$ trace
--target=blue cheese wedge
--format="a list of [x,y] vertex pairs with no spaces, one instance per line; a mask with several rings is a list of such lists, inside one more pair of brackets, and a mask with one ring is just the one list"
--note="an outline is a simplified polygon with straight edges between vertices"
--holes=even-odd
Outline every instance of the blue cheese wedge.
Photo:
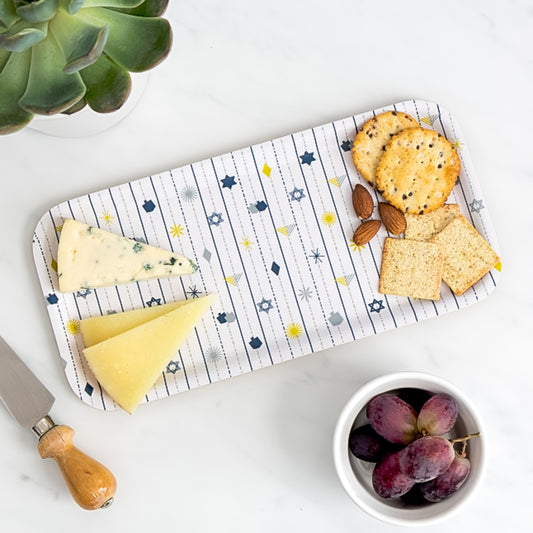
[[103,230],[68,218],[63,224],[58,248],[57,265],[59,289],[62,292],[73,292],[79,290],[116,285],[164,277],[188,275],[194,273],[197,269],[196,265],[184,256]]

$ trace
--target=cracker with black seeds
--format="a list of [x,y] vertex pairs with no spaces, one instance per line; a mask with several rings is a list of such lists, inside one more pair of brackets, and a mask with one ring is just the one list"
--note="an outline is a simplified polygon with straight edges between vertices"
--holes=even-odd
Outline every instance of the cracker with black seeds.
[[409,297],[422,299],[439,300],[444,260],[443,248],[439,245],[434,243],[388,237],[385,241],[383,251],[379,283],[379,293],[384,294]]
[[431,239],[431,243],[439,244],[443,247],[445,258],[443,273],[443,279],[456,295],[462,294],[500,262],[500,258],[487,242],[462,214],[453,219],[443,230]]
[[375,171],[382,154],[385,146],[394,134],[406,128],[419,127],[419,123],[412,117],[404,112],[396,111],[389,111],[380,114],[367,121],[363,126],[356,136],[352,146],[352,155],[355,166],[364,178],[375,188]]
[[458,204],[445,204],[431,212],[420,215],[416,214],[405,214],[406,224],[404,235],[406,239],[410,239],[422,241],[428,241],[438,233],[457,216],[461,213]]
[[447,139],[438,132],[420,127],[403,130],[394,135],[386,146],[376,169],[376,188],[387,201],[405,213],[421,214],[433,211],[445,203],[457,180],[460,169],[460,159],[455,149]]

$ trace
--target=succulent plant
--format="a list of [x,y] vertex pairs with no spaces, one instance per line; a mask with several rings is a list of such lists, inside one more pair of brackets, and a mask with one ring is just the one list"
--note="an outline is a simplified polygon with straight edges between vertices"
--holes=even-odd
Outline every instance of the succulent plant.
[[141,72],[152,68],[168,55],[172,42],[172,32],[169,22],[161,17],[167,6],[169,0],[0,0],[0,134],[12,133],[26,126],[35,115],[70,114],[77,112],[87,105],[96,112],[107,113],[119,109],[128,98],[131,87],[131,72]]

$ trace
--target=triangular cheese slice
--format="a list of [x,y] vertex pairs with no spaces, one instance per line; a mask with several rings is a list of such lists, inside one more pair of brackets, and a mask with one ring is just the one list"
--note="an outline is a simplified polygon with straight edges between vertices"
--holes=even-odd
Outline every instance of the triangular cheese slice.
[[218,298],[218,294],[211,294],[206,296],[188,301],[187,304],[99,343],[84,349],[83,353],[97,380],[107,393],[127,412],[131,414],[160,376],[162,371],[176,354],[181,346],[208,309]]
[[169,312],[182,306],[190,304],[191,300],[180,301],[122,312],[86,318],[81,320],[79,324],[82,337],[86,348],[122,333]]
[[192,261],[181,255],[153,246],[142,243],[68,218],[63,225],[59,241],[57,263],[59,290],[63,292],[69,292],[163,277],[187,275],[195,272],[197,268]]

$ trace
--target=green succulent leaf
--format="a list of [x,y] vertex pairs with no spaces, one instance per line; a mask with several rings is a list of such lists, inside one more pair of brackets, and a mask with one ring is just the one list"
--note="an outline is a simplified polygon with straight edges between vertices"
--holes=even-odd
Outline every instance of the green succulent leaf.
[[61,0],[61,4],[64,9],[70,14],[73,15],[79,11],[83,6],[84,5],[86,0]]
[[99,7],[122,8],[134,8],[138,6],[143,3],[143,0],[86,0],[85,7]]
[[41,22],[49,20],[53,18],[57,11],[59,6],[59,0],[38,0],[29,2],[25,1],[15,0],[16,12],[22,19],[31,22]]
[[138,72],[147,70],[155,66],[167,56],[170,50],[172,42],[172,32],[169,22],[165,19],[150,17],[140,17],[108,9],[98,8],[88,8],[80,11],[79,16],[84,18],[88,21],[97,24],[108,24],[110,28],[109,36],[104,50],[106,54],[129,71]]
[[31,47],[43,39],[47,37],[48,22],[31,23],[23,20],[19,20],[4,32],[0,34],[0,47],[3,47],[5,50],[13,52],[21,52]]
[[[12,133],[21,129],[29,123],[33,117],[33,114],[21,108],[18,103],[20,98],[25,91],[30,67],[31,53],[29,50],[21,53],[10,53],[7,60],[4,64],[0,74],[0,134],[5,134]],[[0,56],[5,60],[5,54],[2,49]]]
[[84,96],[86,89],[79,73],[68,74],[63,71],[65,61],[62,51],[54,38],[51,36],[35,45],[32,49],[30,70],[26,90],[19,102],[20,106],[30,112],[40,114],[49,115],[61,112],[71,107]]
[[0,27],[8,28],[15,22],[20,18],[17,14],[12,0],[0,0]]
[[2,71],[5,65],[9,59],[11,55],[11,53],[1,48],[0,49],[0,72]]
[[146,0],[136,8],[128,9],[121,9],[120,11],[139,16],[148,17],[156,17],[162,15],[168,6],[169,0]]
[[72,106],[66,110],[62,112],[62,114],[69,115],[75,114],[76,113],[80,111],[84,108],[86,107],[87,103],[84,96],[84,98],[82,98]]
[[95,111],[101,113],[106,113],[114,111],[120,108],[128,98],[131,88],[131,78],[129,72],[115,62],[104,53],[100,57],[97,62],[82,70],[80,74],[87,87],[85,99],[90,107]]
[[66,59],[66,63],[63,68],[64,72],[70,74],[80,70],[95,62],[100,56],[103,50],[108,36],[109,28],[107,25],[101,26],[96,26],[60,10],[55,17],[50,23],[49,29],[56,39]]

